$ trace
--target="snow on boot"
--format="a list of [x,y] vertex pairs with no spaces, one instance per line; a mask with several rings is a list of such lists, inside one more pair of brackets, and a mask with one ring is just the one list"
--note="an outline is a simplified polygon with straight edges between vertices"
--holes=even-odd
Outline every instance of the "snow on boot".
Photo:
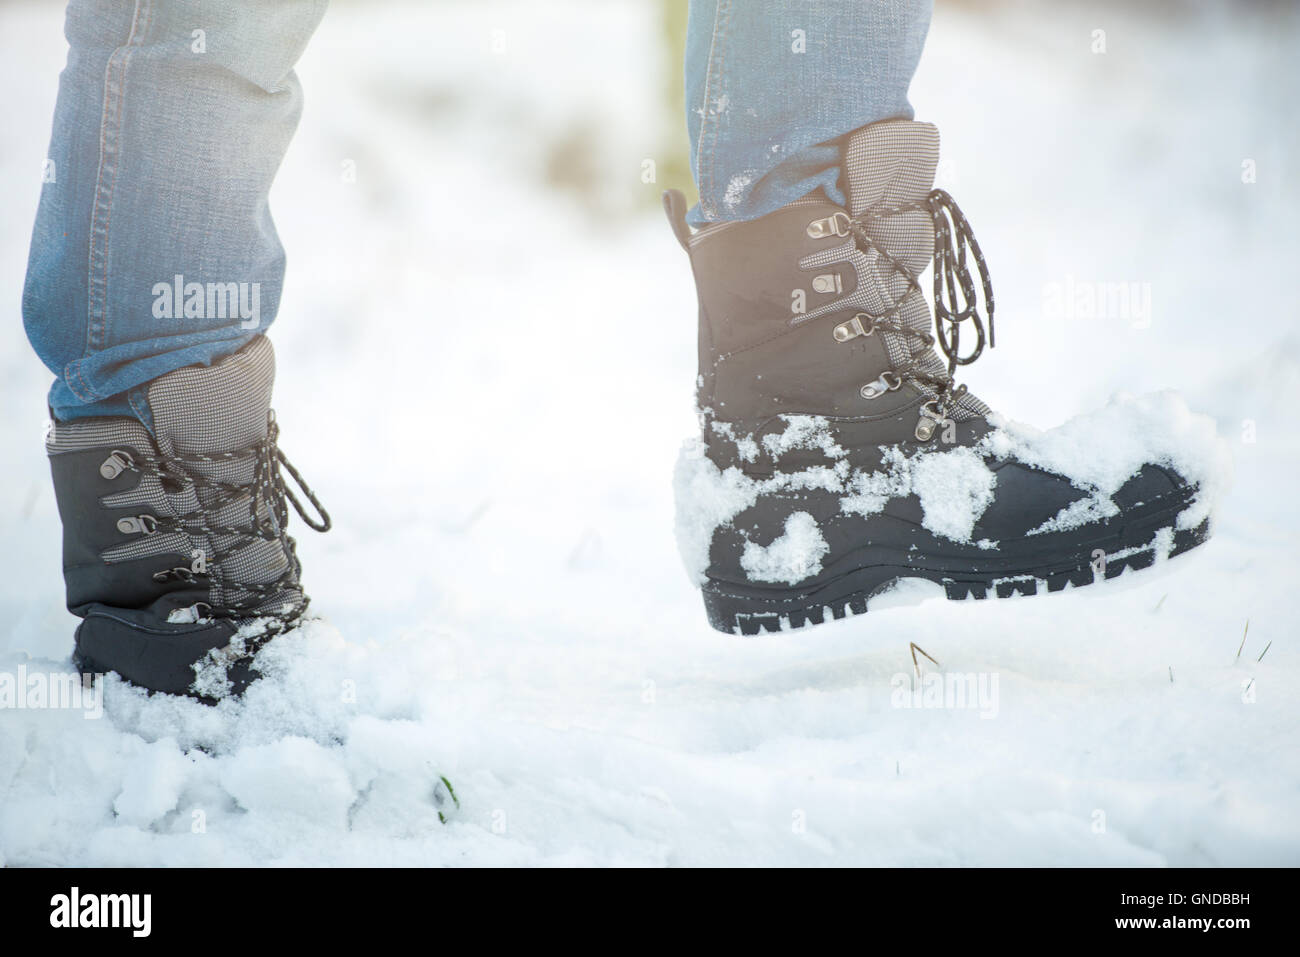
[[[286,532],[288,499],[309,526],[324,532],[330,518],[277,447],[278,428],[270,408],[275,359],[269,340],[260,335],[236,353],[214,365],[185,367],[156,379],[146,388],[153,432],[136,419],[123,417],[88,418],[53,424],[46,442],[64,534],[63,561],[68,608],[83,619],[77,630],[74,662],[84,674],[113,672],[144,689],[214,699],[239,692],[258,675],[250,666],[251,657],[269,638],[298,623],[307,608],[294,541]],[[290,472],[321,517],[314,521],[283,482],[281,464]]]
[[[678,545],[715,629],[745,634],[783,630],[866,611],[868,599],[906,578],[929,579],[953,599],[1062,589],[1151,564],[1204,542],[1225,456],[1210,419],[1194,415],[1171,393],[1117,403],[1043,434],[999,419],[952,376],[993,344],[993,298],[987,267],[967,221],[948,193],[931,189],[938,156],[938,131],[930,124],[895,119],[865,127],[848,137],[843,158],[847,210],[818,192],[755,221],[717,223],[691,233],[680,192],[664,194],[669,221],[692,263],[700,303],[698,401],[704,436],[685,447],[676,474]],[[933,263],[934,321],[919,276]]]

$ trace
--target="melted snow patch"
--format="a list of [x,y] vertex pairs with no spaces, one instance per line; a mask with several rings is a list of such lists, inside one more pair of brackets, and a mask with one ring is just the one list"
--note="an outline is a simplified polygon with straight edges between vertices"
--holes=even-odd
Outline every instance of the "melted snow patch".
[[841,461],[832,466],[817,466],[791,473],[778,472],[763,480],[752,479],[734,465],[722,471],[707,457],[703,443],[696,438],[684,443],[675,469],[674,486],[676,508],[675,531],[680,554],[691,580],[698,585],[704,583],[712,540],[717,529],[730,523],[734,517],[757,502],[759,495],[787,491],[819,489],[841,494],[845,489],[849,473],[848,462]]
[[722,472],[705,456],[703,443],[696,438],[684,443],[675,469],[674,484],[676,508],[675,531],[679,550],[689,575],[696,584],[703,584],[709,560],[709,551],[715,530],[756,501],[758,494],[757,484],[734,466]]
[[803,415],[782,415],[781,418],[787,425],[780,433],[773,433],[763,436],[763,446],[774,460],[779,460],[784,453],[800,449],[820,449],[828,458],[837,459],[845,457],[848,453],[836,441],[831,431],[828,420],[824,417]]
[[[695,438],[684,443],[675,471],[676,539],[687,573],[696,585],[704,584],[714,533],[759,500],[760,495],[803,490],[822,490],[841,495],[842,511],[867,515],[881,511],[890,499],[916,493],[924,511],[923,525],[936,534],[968,542],[975,523],[992,500],[996,476],[985,467],[979,453],[964,447],[941,452],[924,452],[909,459],[897,447],[884,450],[885,470],[869,473],[852,470],[844,449],[833,440],[825,418],[809,416],[788,416],[785,432],[764,437],[764,443],[773,458],[793,449],[818,448],[836,460],[830,465],[819,465],[788,473],[778,472],[766,479],[753,479],[734,466],[721,470],[706,456],[703,442]],[[755,567],[764,568],[763,560],[747,548]],[[750,575],[755,580],[786,581],[785,576],[763,579]]]
[[975,524],[993,500],[996,476],[986,465],[978,451],[965,447],[958,447],[944,452],[924,452],[909,458],[896,448],[886,449],[883,458],[886,470],[869,473],[856,473],[851,483],[852,492],[841,500],[841,511],[867,516],[880,512],[890,500],[916,494],[923,510],[923,526],[935,534],[957,541],[969,542]]
[[823,558],[830,549],[812,514],[800,511],[792,514],[785,520],[784,533],[767,546],[761,546],[751,541],[746,543],[741,559],[741,566],[752,581],[779,582],[793,585],[820,572]]
[[[1105,407],[1045,432],[994,417],[996,428],[973,447],[927,450],[908,456],[899,447],[882,448],[882,467],[869,473],[853,469],[844,450],[835,440],[826,417],[784,415],[785,430],[761,437],[764,450],[775,460],[795,449],[820,449],[832,463],[753,480],[736,467],[720,470],[705,456],[703,443],[695,439],[685,445],[676,469],[677,541],[689,575],[696,584],[703,584],[714,532],[758,501],[760,495],[817,488],[840,495],[842,512],[867,516],[881,512],[890,500],[915,495],[921,506],[923,528],[954,541],[969,543],[976,524],[993,501],[998,476],[987,466],[988,459],[1011,459],[1064,476],[1077,487],[1092,493],[1044,522],[1030,534],[1071,529],[1116,515],[1119,510],[1111,496],[1146,464],[1168,467],[1198,488],[1194,501],[1177,517],[1177,528],[1193,528],[1204,520],[1231,479],[1231,458],[1210,417],[1192,414],[1178,394],[1167,392],[1138,397],[1116,397]],[[714,430],[754,453],[753,436],[740,438],[715,424]],[[998,544],[984,539],[975,544],[993,550]]]
[[[731,177],[725,189],[723,200],[726,207],[731,210],[737,209],[744,201],[755,179],[755,171],[747,170]],[[717,112],[720,114],[725,111],[724,98],[720,98]]]
[[1120,509],[1109,496],[1094,491],[1093,495],[1078,500],[1065,507],[1056,515],[1026,533],[1032,535],[1071,529],[1086,524],[1100,521],[1119,514]]
[[1165,561],[1172,555],[1175,543],[1175,537],[1173,528],[1166,527],[1158,530],[1155,534],[1152,545],[1155,560],[1157,564]]
[[934,533],[956,541],[969,542],[976,522],[993,501],[996,476],[985,464],[980,454],[969,448],[959,447],[946,452],[919,455],[912,459],[912,491],[919,497],[923,512],[923,526]]
[[906,495],[910,488],[910,470],[906,458],[898,448],[883,449],[883,461],[887,468],[883,471],[855,472],[850,483],[850,493],[841,499],[841,510],[847,513],[854,513],[866,516],[882,511],[890,499]]
[[265,636],[274,619],[256,618],[241,624],[228,645],[212,649],[194,665],[195,678],[190,687],[197,694],[216,701],[225,698],[233,692],[233,685],[228,676],[229,669],[248,655],[249,640]]
[[713,420],[710,426],[715,433],[729,439],[736,447],[737,453],[743,462],[755,462],[759,453],[759,446],[751,434],[741,437],[736,436],[732,423]]

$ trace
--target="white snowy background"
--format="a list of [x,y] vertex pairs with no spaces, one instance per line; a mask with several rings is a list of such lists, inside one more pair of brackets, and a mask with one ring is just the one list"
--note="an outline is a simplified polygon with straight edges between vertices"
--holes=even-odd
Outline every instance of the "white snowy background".
[[[70,710],[0,710],[0,862],[7,864],[1056,864],[1203,865],[1300,863],[1300,653],[1296,648],[1300,354],[1297,315],[1297,19],[1267,5],[941,4],[912,94],[918,117],[938,123],[944,139],[941,179],[970,217],[993,270],[1000,342],[964,379],[1010,417],[1048,427],[1122,392],[1175,389],[1217,421],[1235,456],[1236,476],[1211,544],[1150,573],[1059,595],[978,603],[923,598],[794,635],[740,640],[711,631],[672,541],[671,471],[680,444],[693,430],[695,306],[688,268],[641,177],[643,158],[664,158],[666,70],[658,6],[643,2],[365,2],[336,4],[300,65],[307,110],[271,199],[291,262],[283,309],[274,329],[283,444],[334,513],[334,533],[298,532],[318,622],[263,655],[270,677],[220,708],[139,694],[110,681],[99,721]],[[67,671],[74,619],[62,608],[58,520],[41,443],[48,374],[27,349],[19,318],[21,283],[64,44],[58,2],[0,5],[0,302],[0,671]],[[911,673],[910,640],[952,672],[998,677],[997,711],[891,707],[891,679]],[[1149,283],[1151,319],[1062,317],[1046,307],[1050,288],[1068,281]],[[443,826],[432,798],[439,775],[450,777],[464,806]],[[1091,53],[1094,29],[1106,30],[1106,53]]]

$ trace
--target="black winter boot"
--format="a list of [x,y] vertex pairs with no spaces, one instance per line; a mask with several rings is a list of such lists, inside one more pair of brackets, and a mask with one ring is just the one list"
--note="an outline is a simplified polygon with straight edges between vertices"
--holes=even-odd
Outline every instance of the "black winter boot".
[[[270,406],[275,360],[269,340],[260,335],[235,354],[210,367],[190,366],[165,375],[149,384],[147,397],[153,421],[153,433],[134,418],[89,418],[52,425],[47,444],[64,535],[63,559],[68,609],[84,619],[77,629],[74,661],[83,673],[116,672],[131,683],[155,691],[215,698],[241,691],[256,675],[248,662],[265,641],[297,623],[307,608],[294,541],[286,532],[288,499],[310,527],[325,532],[330,518],[277,447],[278,430]],[[313,521],[281,478],[280,465],[289,470],[321,517]],[[202,664],[216,664],[198,682],[195,677]]]
[[[968,224],[948,193],[931,189],[938,155],[938,130],[926,123],[886,120],[850,135],[843,160],[847,210],[817,193],[756,221],[718,223],[691,234],[680,193],[664,194],[670,221],[693,266],[700,303],[698,401],[704,437],[686,448],[677,472],[678,538],[689,570],[702,589],[710,623],[720,630],[747,634],[793,628],[866,611],[868,599],[910,576],[940,583],[950,599],[1054,590],[1145,566],[1199,544],[1208,534],[1210,472],[1182,450],[1191,441],[1203,452],[1218,441],[1169,397],[1105,411],[1119,427],[1089,461],[1070,448],[1088,430],[1075,422],[1070,433],[1032,435],[999,419],[952,376],[993,344],[993,298],[985,262]],[[919,279],[933,260],[935,320]]]

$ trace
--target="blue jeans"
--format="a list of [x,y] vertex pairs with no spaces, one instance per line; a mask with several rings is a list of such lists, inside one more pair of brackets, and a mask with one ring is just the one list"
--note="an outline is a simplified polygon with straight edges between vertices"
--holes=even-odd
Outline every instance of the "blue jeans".
[[821,187],[835,202],[846,203],[840,184],[838,139],[870,122],[913,116],[907,96],[929,26],[933,0],[691,0],[687,36],[685,89],[692,167],[701,200],[687,218],[693,224],[759,218]]
[[[143,388],[153,379],[186,365],[214,363],[238,350],[276,318],[286,260],[267,205],[268,191],[296,125],[303,101],[293,67],[325,11],[325,0],[70,0],[65,23],[70,52],[61,80],[49,156],[52,163],[40,198],[23,298],[25,328],[38,355],[57,377],[48,400],[59,420],[105,415],[133,415],[150,424]],[[906,93],[928,28],[931,0],[692,0],[688,27],[686,83],[693,166],[701,197],[693,222],[760,217],[820,187],[840,201],[837,137],[876,120],[911,115]]]
[[59,420],[98,415],[133,415],[150,422],[141,387],[158,376],[187,365],[212,363],[236,351],[271,323],[279,303],[286,259],[267,205],[268,191],[301,112],[301,91],[292,68],[324,12],[326,0],[70,0],[64,29],[71,48],[61,78],[45,180],[34,229],[22,307],[27,334],[40,358],[57,377],[48,400]]

